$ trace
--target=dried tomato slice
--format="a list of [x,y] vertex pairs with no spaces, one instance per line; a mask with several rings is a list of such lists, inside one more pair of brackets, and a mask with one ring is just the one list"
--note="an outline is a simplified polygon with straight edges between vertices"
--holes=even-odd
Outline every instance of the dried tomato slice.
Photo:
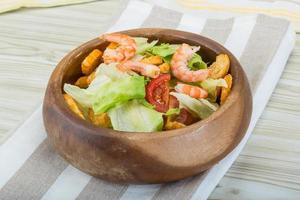
[[165,112],[168,110],[169,96],[169,81],[171,78],[170,74],[161,74],[156,78],[151,80],[146,87],[146,98],[149,103],[155,106],[155,109],[160,112]]
[[179,102],[176,97],[175,97],[171,95],[169,97],[169,108],[178,108],[179,106]]
[[199,121],[199,119],[193,116],[189,111],[184,108],[181,108],[179,115],[176,117],[175,121],[179,122],[183,124],[188,125],[192,124],[198,121]]

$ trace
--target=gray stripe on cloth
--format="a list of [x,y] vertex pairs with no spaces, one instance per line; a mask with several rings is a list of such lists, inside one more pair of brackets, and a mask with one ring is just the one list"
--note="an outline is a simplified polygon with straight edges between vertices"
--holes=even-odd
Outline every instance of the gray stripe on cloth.
[[164,8],[157,6],[153,6],[151,12],[144,22],[141,27],[154,27],[159,28],[157,27],[164,28],[176,28],[180,22],[181,18],[183,14],[179,12],[165,8]]
[[120,3],[118,5],[117,9],[116,9],[113,11],[109,20],[107,20],[107,22],[105,26],[104,30],[108,31],[110,27],[112,27],[119,19],[124,10],[126,9],[128,5],[130,0],[120,0]]
[[200,183],[201,183],[203,179],[202,174],[199,174],[199,175],[180,181],[170,184],[165,184],[156,194],[153,198],[152,200],[186,200],[190,199]]
[[83,190],[76,199],[79,200],[100,200],[98,199],[105,200],[115,200],[120,199],[120,198],[126,190],[127,189],[127,185],[121,184],[117,184],[105,181],[100,179],[94,178],[92,178]]
[[247,75],[251,88],[253,94],[255,93],[256,89],[265,73],[265,72],[272,60],[285,34],[288,29],[290,23],[286,20],[278,18],[274,18],[263,15],[258,15],[257,20],[244,51],[240,59],[240,62],[244,69]]
[[232,29],[234,20],[235,19],[232,18],[224,20],[214,19],[207,19],[206,23],[203,28],[201,34],[218,42],[222,44],[224,44],[230,33]]
[[[179,181],[174,183],[164,184],[160,189],[155,195],[152,200],[179,200],[190,199],[190,198],[192,194],[198,187],[202,180],[202,176],[201,174],[194,177],[185,180]],[[222,20],[213,20],[211,19],[207,21],[201,34],[205,35],[205,36],[213,39],[216,40],[222,44],[224,44],[232,30],[233,24],[233,20],[235,19],[230,18],[232,19]],[[223,27],[220,27],[221,24],[223,24]],[[218,33],[215,33],[217,29]]]
[[31,200],[40,199],[43,195],[51,186],[64,169],[69,165],[59,156],[49,144],[46,138],[39,146],[35,151],[24,164],[4,186],[0,191],[0,200],[10,200],[14,199]]

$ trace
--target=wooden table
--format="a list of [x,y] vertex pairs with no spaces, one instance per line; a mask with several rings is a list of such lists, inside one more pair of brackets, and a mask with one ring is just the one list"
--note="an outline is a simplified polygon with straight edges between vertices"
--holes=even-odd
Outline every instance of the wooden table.
[[[104,30],[111,12],[118,4],[119,0],[112,0],[62,7],[38,9],[23,9],[16,12],[7,13],[0,15],[0,143],[8,133],[12,131],[36,109],[42,101],[48,78],[58,61],[69,51],[85,41],[95,37]],[[282,76],[273,94],[250,139],[242,153],[211,195],[211,199],[292,199],[300,199],[300,93],[300,36],[298,33],[296,46],[290,58]]]

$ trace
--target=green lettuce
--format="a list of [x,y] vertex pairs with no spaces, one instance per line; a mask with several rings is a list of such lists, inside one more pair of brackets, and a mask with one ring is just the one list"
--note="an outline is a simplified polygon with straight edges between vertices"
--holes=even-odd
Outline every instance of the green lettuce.
[[147,99],[136,99],[137,102],[138,100],[138,102],[146,107],[150,108],[151,109],[155,109],[155,106],[151,104],[147,101],[145,100]]
[[105,112],[111,108],[117,105],[125,102],[132,99],[140,99],[145,97],[145,92],[144,77],[142,76],[138,76],[134,75],[136,76],[131,76],[121,79],[117,81],[113,81],[104,86],[102,92],[98,93],[93,103],[92,107],[96,115]]
[[217,92],[217,87],[227,87],[227,84],[225,80],[223,79],[214,79],[208,78],[200,83],[201,87],[207,91],[208,93],[208,100],[210,100],[212,102],[216,102],[218,91]]
[[82,89],[74,85],[68,84],[64,84],[64,91],[72,97],[81,105],[85,107],[91,107],[93,103],[93,99],[94,97],[93,93],[90,92],[85,89]]
[[204,99],[196,99],[189,96],[181,93],[171,92],[170,94],[176,97],[177,99],[180,103],[180,105],[187,109],[194,115],[200,118],[200,119],[204,119],[208,117],[214,112],[215,112],[218,108],[217,104],[213,104],[208,101]]
[[74,85],[68,84],[64,84],[64,91],[76,100],[81,106],[89,108],[92,107],[93,103],[95,100],[95,94],[101,91],[101,90],[107,83],[111,82],[111,79],[108,77],[104,75],[103,76],[99,76],[95,78],[87,89],[82,89]]
[[108,112],[114,130],[124,131],[137,132],[149,132],[158,131],[162,130],[163,122],[162,113],[158,112],[155,110],[148,107],[141,103],[137,100],[132,100],[111,109]]
[[102,63],[97,70],[95,78],[87,89],[82,89],[76,86],[68,84],[64,84],[64,91],[71,96],[82,106],[88,108],[92,108],[96,114],[99,114],[105,112],[109,109],[132,99],[144,99],[145,95],[145,81],[143,76],[139,76],[137,75],[131,76],[117,69],[116,64],[112,64],[108,65]]
[[163,61],[166,63],[170,64],[173,56],[173,54],[169,55],[165,57],[162,57]]
[[153,47],[158,41],[159,40],[155,40],[149,43],[148,42],[148,38],[140,37],[135,37],[134,39],[137,45],[137,49],[136,53],[138,54],[142,54],[148,50],[149,49]]
[[153,55],[157,55],[161,57],[166,63],[170,63],[171,60],[173,55],[176,51],[176,49],[180,46],[178,45],[172,45],[167,43],[163,43],[161,44],[148,49],[147,52]]
[[119,70],[116,63],[112,63],[108,64],[103,63],[101,64],[100,64],[96,71],[96,78],[99,77],[105,76],[109,77],[112,81],[115,81],[123,78],[131,76],[129,74]]
[[194,53],[192,57],[189,61],[188,63],[188,67],[192,70],[206,69],[207,68],[207,64],[203,61],[200,55],[196,53]]
[[158,55],[162,57],[166,57],[175,53],[177,48],[178,48],[178,45],[173,45],[166,43],[162,43],[162,44],[155,46],[151,47],[153,48],[148,49],[148,52],[152,53],[154,55]]
[[180,108],[171,108],[164,114],[167,116],[177,114],[177,116],[180,112]]

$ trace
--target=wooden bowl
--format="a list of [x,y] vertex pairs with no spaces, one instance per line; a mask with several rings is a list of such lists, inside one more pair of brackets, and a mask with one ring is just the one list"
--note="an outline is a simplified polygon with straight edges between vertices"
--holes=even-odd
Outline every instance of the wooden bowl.
[[181,129],[150,133],[128,132],[121,132],[97,127],[91,123],[83,120],[76,116],[67,106],[63,98],[63,83],[72,83],[81,75],[80,66],[83,59],[95,48],[104,49],[108,43],[97,38],[86,43],[71,52],[58,64],[49,81],[44,100],[43,109],[43,117],[45,126],[49,139],[60,155],[75,167],[93,176],[116,182],[145,183],[160,183],[178,180],[195,175],[211,167],[223,158],[234,149],[244,136],[250,121],[252,109],[252,98],[248,82],[242,67],[234,56],[226,49],[216,42],[196,34],[168,29],[135,29],[122,32],[129,35],[146,37],[151,40],[158,39],[162,42],[173,43],[184,43],[201,46],[200,54],[205,61],[214,61],[217,54],[224,53],[229,55],[231,63],[230,72],[233,77],[233,89],[226,102],[214,113],[210,117]]

